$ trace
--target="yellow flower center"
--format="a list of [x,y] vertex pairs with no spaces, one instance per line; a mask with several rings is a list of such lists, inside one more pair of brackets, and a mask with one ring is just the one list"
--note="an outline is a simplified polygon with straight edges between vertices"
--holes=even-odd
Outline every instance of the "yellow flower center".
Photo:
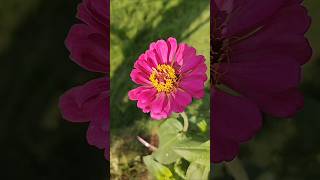
[[173,67],[169,65],[161,64],[163,65],[158,65],[156,69],[154,67],[149,79],[152,83],[152,85],[156,88],[158,92],[164,92],[169,93],[174,89],[177,78],[175,71]]

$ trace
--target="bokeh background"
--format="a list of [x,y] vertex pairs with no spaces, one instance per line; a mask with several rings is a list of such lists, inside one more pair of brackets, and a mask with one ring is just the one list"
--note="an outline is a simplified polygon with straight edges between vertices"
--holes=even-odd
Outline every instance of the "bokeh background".
[[[210,0],[198,0],[196,1],[188,0],[111,0],[111,53],[110,57],[111,69],[111,153],[110,171],[112,179],[147,179],[148,177],[146,168],[142,161],[142,156],[150,154],[150,151],[137,141],[136,136],[141,136],[148,141],[152,143],[156,143],[156,129],[160,122],[150,120],[149,115],[145,114],[136,106],[136,102],[129,101],[127,94],[129,90],[138,87],[130,80],[130,73],[137,58],[148,49],[150,43],[160,39],[166,39],[171,36],[176,38],[178,42],[184,42],[189,44],[197,49],[197,53],[205,56],[207,65],[209,65],[210,44]],[[206,121],[209,127],[209,90],[207,85],[206,96],[203,100],[196,100],[186,111],[191,121],[191,129],[194,124],[202,120]],[[208,139],[209,137],[209,128],[208,129]]]
[[57,106],[59,96],[66,90],[74,86],[79,85],[100,75],[85,71],[69,59],[69,54],[64,45],[64,40],[71,26],[78,22],[75,17],[76,8],[80,0],[0,0],[0,81],[1,87],[0,92],[0,161],[1,165],[0,180],[19,180],[23,179],[38,180],[92,180],[107,179],[109,163],[104,160],[103,152],[87,144],[86,139],[87,124],[72,124],[62,119]]
[[[320,4],[320,0],[305,0],[304,4],[307,8],[313,20],[311,27],[307,35],[310,41],[314,53],[311,61],[303,67],[303,81],[301,85],[301,90],[305,97],[305,104],[304,109],[293,118],[288,120],[278,119],[267,117],[265,118],[263,127],[261,131],[253,140],[246,144],[242,145],[241,152],[239,157],[250,179],[259,180],[311,180],[320,179],[320,90]],[[226,168],[223,165],[215,166],[215,179],[220,180],[229,180],[233,179],[227,172]]]

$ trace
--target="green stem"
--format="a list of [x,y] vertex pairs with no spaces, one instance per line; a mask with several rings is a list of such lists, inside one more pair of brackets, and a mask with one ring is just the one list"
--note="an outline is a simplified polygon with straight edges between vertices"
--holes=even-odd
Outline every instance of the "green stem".
[[182,117],[184,121],[184,123],[183,130],[181,131],[186,132],[187,132],[189,124],[188,118],[185,112],[183,112],[179,114],[182,116]]
[[138,141],[144,145],[144,146],[148,148],[152,151],[156,151],[157,149],[157,148],[146,141],[139,136],[137,136]]
[[225,164],[226,167],[229,173],[233,176],[235,180],[249,180],[248,176],[241,162],[238,158],[236,158],[230,162],[226,163]]

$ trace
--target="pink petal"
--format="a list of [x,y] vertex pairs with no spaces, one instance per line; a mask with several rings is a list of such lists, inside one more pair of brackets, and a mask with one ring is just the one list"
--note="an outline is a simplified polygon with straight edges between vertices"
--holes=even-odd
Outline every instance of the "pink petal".
[[146,53],[147,57],[147,61],[150,66],[151,67],[155,67],[155,69],[158,65],[159,64],[157,60],[155,52],[152,50],[147,50]]
[[188,56],[183,58],[183,64],[180,70],[181,73],[185,73],[192,70],[193,69],[195,69],[199,64],[203,64],[205,61],[205,60],[204,56],[200,55],[201,56]]
[[225,161],[231,161],[238,155],[239,151],[239,143],[234,141],[234,140],[227,139],[224,137],[214,136],[216,137],[212,138],[211,139],[211,162],[218,163]]
[[108,134],[109,128],[109,121],[108,117],[109,111],[109,104],[106,99],[102,99],[98,102],[93,111],[92,114],[93,119],[91,121],[87,131],[87,140],[90,145],[94,145],[98,148],[103,149],[106,147],[109,142],[109,136],[108,138],[109,132]]
[[182,43],[178,45],[178,48],[176,54],[176,63],[180,66],[182,66],[183,62],[182,56],[183,58],[183,53],[186,47],[186,46],[187,45]]
[[[192,102],[192,98],[191,95],[186,92],[185,91],[181,89],[177,89],[177,90],[174,94],[173,92],[174,98],[174,100],[173,108],[177,109],[181,109],[179,108],[180,106],[183,110]],[[174,106],[178,105],[178,107],[174,107]]]
[[207,67],[205,63],[200,63],[202,64],[198,64],[196,67],[196,68],[193,69],[187,73],[185,73],[181,76],[187,77],[192,76],[196,76],[204,81],[208,80],[207,79],[206,70],[207,72]]
[[143,89],[144,91],[145,89],[145,87],[143,86],[141,86],[139,87],[129,91],[128,94],[128,96],[130,100],[138,100],[139,96]]
[[168,56],[168,64],[170,64],[176,59],[175,55],[176,57],[177,46],[177,42],[175,38],[170,37],[169,39],[168,37],[167,43],[169,55]]
[[72,27],[65,42],[65,43],[71,54],[71,59],[82,67],[90,71],[99,72],[107,72],[108,66],[109,55],[108,55],[106,39],[99,35],[100,34],[95,34],[89,26],[82,24],[77,24]]
[[155,99],[153,101],[151,105],[151,111],[154,113],[159,113],[163,111],[166,96],[165,93],[160,93],[158,94],[157,94]]
[[281,8],[287,0],[258,0],[260,1],[252,0],[238,0],[234,2],[232,15],[229,19],[227,27],[225,34],[226,37],[237,36],[241,35],[262,25],[262,24],[265,20],[269,18]]
[[105,94],[108,90],[107,91],[108,85],[108,81],[104,78],[94,80],[90,81],[84,85],[72,88],[73,89],[68,90],[65,94],[60,97],[59,106],[59,107],[64,118],[72,122],[87,122],[91,120],[92,120],[92,112],[97,103],[97,99],[103,94]]
[[153,112],[152,110],[150,114],[150,115],[152,119],[157,120],[162,120],[168,117],[168,114],[167,113],[163,111],[158,113]]
[[139,70],[137,69],[133,69],[130,75],[131,79],[136,83],[142,85],[147,85],[145,86],[151,85],[151,83],[148,76]]
[[149,88],[144,90],[143,90],[139,96],[139,97],[138,101],[137,106],[142,109],[144,113],[147,113],[151,111],[151,107],[152,103],[156,96],[157,92],[154,88]]
[[[276,59],[269,58],[266,54],[258,59],[253,59],[247,62],[232,63],[228,64],[224,63],[219,65],[219,71],[224,74],[220,80],[225,84],[226,84],[233,89],[245,95],[248,95],[247,92],[251,92],[252,90],[261,92],[268,93],[280,92],[288,89],[293,88],[298,86],[300,82],[300,65],[296,61],[284,57],[280,57]],[[247,56],[249,58],[255,58]]]
[[167,64],[168,60],[167,57],[168,59],[168,48],[167,43],[163,40],[159,40],[158,42],[157,40],[156,46],[156,50],[158,57],[159,55],[160,60],[160,64]]
[[141,54],[143,55],[140,55],[139,59],[135,62],[134,67],[135,68],[139,70],[145,74],[149,77],[153,70],[152,68],[154,67],[153,64],[147,61],[147,55],[145,54]]
[[297,88],[293,88],[282,92],[271,94],[265,94],[253,93],[255,92],[250,93],[252,99],[258,104],[262,111],[272,116],[278,117],[287,118],[294,116],[295,113],[302,109],[304,104],[303,95],[299,92]]
[[105,0],[85,0],[78,6],[78,10],[77,17],[91,27],[102,34],[109,35],[108,30],[109,32],[109,12],[110,2]]
[[[253,137],[261,127],[262,123],[262,118],[259,109],[256,104],[249,100],[243,97],[236,96],[232,96],[225,93],[217,90],[213,90],[213,94],[211,96],[212,107],[211,114],[212,123],[211,121],[212,140],[215,148],[213,148],[213,159],[215,163],[222,160],[226,160],[225,157],[234,157],[238,151],[235,143],[241,143],[246,141]],[[224,154],[223,150],[229,149],[227,152],[231,154]],[[223,151],[219,149],[222,144]],[[219,144],[214,144],[216,143],[221,143]],[[216,154],[221,153],[223,154]]]
[[197,98],[199,99],[204,97],[204,81],[203,79],[199,79],[199,76],[189,76],[184,78],[183,78],[179,84],[180,88],[189,93],[192,97]]
[[[304,36],[304,34],[309,27],[311,22],[310,18],[307,13],[306,9],[299,4],[292,4],[294,5],[284,7],[269,20],[263,27],[263,28],[254,35],[244,40],[239,43],[232,46],[232,56],[241,56],[241,54],[246,53],[250,54],[258,58],[266,54],[275,54],[275,56],[284,56],[291,57],[295,59],[301,64],[303,64],[311,58],[312,50],[307,40]],[[238,57],[233,59],[239,59]],[[245,56],[250,56],[248,55],[242,55]]]

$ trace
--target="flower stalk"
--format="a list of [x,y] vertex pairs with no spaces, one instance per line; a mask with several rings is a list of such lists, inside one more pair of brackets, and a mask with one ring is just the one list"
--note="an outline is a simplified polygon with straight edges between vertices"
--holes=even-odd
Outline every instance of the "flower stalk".
[[179,114],[182,116],[182,117],[184,121],[184,124],[182,132],[187,132],[189,124],[188,118],[185,112],[183,112]]
[[143,139],[141,137],[137,136],[138,141],[144,145],[145,147],[149,148],[152,152],[157,150],[157,148]]
[[229,174],[233,176],[235,180],[249,180],[249,178],[241,162],[238,158],[236,158],[230,162],[226,163],[225,164],[226,167],[228,172],[229,172]]

